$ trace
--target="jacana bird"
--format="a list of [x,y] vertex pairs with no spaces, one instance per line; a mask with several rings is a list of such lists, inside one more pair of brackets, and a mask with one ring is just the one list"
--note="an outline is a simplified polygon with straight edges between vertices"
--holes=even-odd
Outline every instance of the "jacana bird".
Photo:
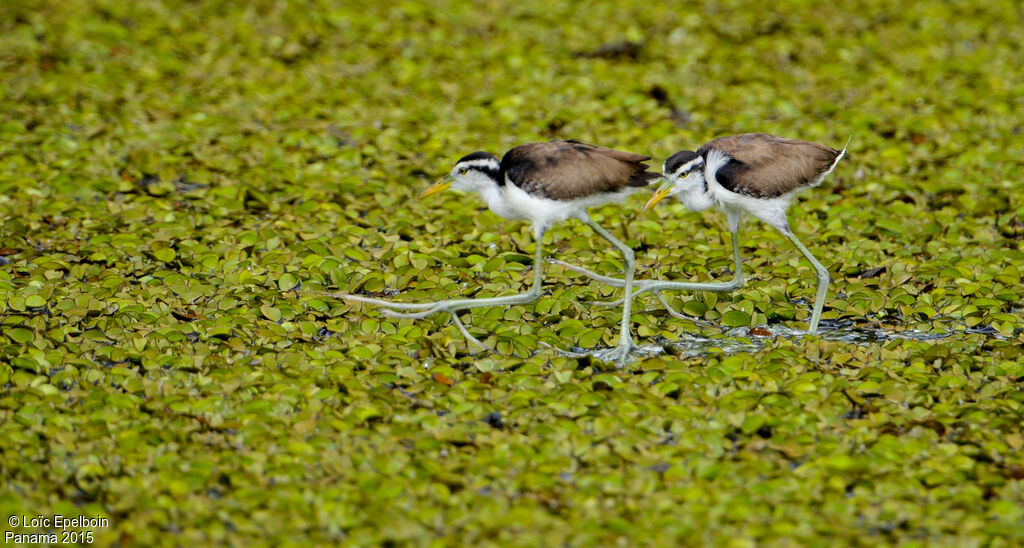
[[[533,269],[533,284],[528,291],[517,295],[475,299],[458,299],[424,303],[398,303],[352,295],[338,295],[346,299],[382,306],[386,315],[403,318],[423,318],[435,313],[448,312],[466,339],[487,349],[465,329],[455,312],[471,308],[531,303],[541,297],[542,273],[542,238],[547,229],[556,223],[574,218],[585,223],[622,253],[625,264],[625,277],[622,281],[626,296],[631,294],[635,266],[634,251],[588,217],[586,208],[612,202],[620,202],[630,195],[660,178],[659,174],[646,171],[650,157],[587,144],[576,140],[555,140],[548,142],[523,144],[510,149],[500,160],[488,152],[474,152],[458,160],[450,174],[422,192],[420,199],[447,189],[477,192],[492,212],[506,219],[531,221],[535,239],[535,257]],[[618,346],[604,357],[623,365],[633,346],[629,325],[631,298],[624,303]]]
[[[730,282],[700,283],[636,280],[633,296],[649,290],[675,315],[679,315],[660,297],[660,291],[669,290],[699,291],[730,291],[741,288],[744,284],[738,237],[739,226],[744,214],[748,214],[774,227],[790,240],[809,261],[817,273],[817,292],[809,326],[810,333],[816,333],[830,279],[829,273],[793,233],[787,220],[787,210],[795,196],[802,191],[820,184],[834,169],[846,151],[807,141],[791,139],[760,133],[749,133],[718,138],[701,146],[696,152],[686,150],[675,153],[665,161],[663,168],[664,183],[643,207],[645,212],[666,196],[675,195],[690,211],[703,211],[717,204],[726,213],[732,241],[735,268],[733,278]],[[604,282],[619,286],[624,285],[622,280],[599,275],[583,268],[557,261],[561,265]]]

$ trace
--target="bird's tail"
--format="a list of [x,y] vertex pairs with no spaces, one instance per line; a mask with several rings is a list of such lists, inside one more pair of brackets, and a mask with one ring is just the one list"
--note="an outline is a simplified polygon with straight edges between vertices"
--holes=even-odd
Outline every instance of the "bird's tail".
[[642,171],[644,172],[635,173],[628,182],[629,186],[634,187],[646,187],[652,182],[656,181],[661,178],[661,174],[652,172]]
[[848,140],[844,147],[835,158],[825,173],[826,175],[835,169],[840,160],[845,156],[848,146],[852,140],[852,134]]

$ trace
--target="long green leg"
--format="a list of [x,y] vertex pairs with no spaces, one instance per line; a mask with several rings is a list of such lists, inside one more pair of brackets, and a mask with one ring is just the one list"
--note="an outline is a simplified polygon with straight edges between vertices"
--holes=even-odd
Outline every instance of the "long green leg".
[[[468,341],[484,348],[488,347],[470,335],[457,316],[456,311],[475,308],[529,303],[537,300],[541,295],[543,264],[542,246],[543,230],[536,234],[533,283],[529,290],[521,294],[502,297],[475,299],[456,299],[422,303],[397,303],[385,300],[346,294],[334,294],[338,298],[383,307],[382,314],[397,318],[421,319],[436,313],[447,312],[452,316],[454,322]],[[414,312],[399,312],[404,310]]]
[[469,333],[465,326],[459,318],[457,313],[453,312],[450,315],[452,321],[457,327],[468,342],[475,344],[481,348],[494,352],[496,350],[485,344]]
[[809,333],[817,333],[818,326],[830,280],[830,276],[828,270],[821,264],[792,232],[787,228],[780,228],[780,230],[797,248],[811,264],[815,270],[817,275],[817,291],[813,310],[809,325]]
[[[623,284],[627,296],[632,294],[633,278],[635,267],[635,259],[633,250],[617,239],[613,235],[596,223],[588,218],[585,221],[592,229],[618,249],[622,253],[625,264],[625,276]],[[607,356],[609,359],[616,360],[619,368],[625,365],[626,360],[634,347],[630,331],[631,305],[632,299],[623,299],[623,313],[620,328],[619,342],[616,349]]]
[[[689,318],[670,307],[660,293],[667,290],[686,291],[704,291],[727,292],[741,288],[745,283],[743,272],[738,235],[738,230],[731,232],[734,263],[734,276],[729,282],[696,283],[692,282],[676,282],[656,280],[636,280],[633,286],[637,288],[632,294],[633,298],[648,291],[655,295],[672,315],[681,318]],[[555,259],[548,259],[552,263],[584,275],[603,283],[617,287],[625,286],[625,280],[601,275],[582,267]],[[615,301],[595,303],[601,305],[616,306],[624,302],[624,297]]]

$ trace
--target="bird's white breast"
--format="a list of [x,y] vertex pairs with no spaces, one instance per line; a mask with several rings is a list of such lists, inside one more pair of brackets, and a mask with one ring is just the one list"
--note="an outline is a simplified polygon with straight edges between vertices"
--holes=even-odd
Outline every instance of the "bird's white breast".
[[526,192],[521,188],[510,182],[506,182],[503,188],[505,197],[504,204],[507,215],[497,211],[494,213],[511,218],[515,218],[529,220],[536,224],[547,226],[569,219],[581,211],[579,207],[573,202],[559,201],[533,195]]
[[554,224],[572,218],[587,220],[586,208],[613,202],[618,202],[640,189],[635,187],[626,187],[616,193],[601,193],[586,197],[572,200],[556,200],[530,194],[506,179],[506,184],[502,187],[504,199],[497,210],[492,204],[491,210],[504,218],[529,220],[541,229],[546,229]]

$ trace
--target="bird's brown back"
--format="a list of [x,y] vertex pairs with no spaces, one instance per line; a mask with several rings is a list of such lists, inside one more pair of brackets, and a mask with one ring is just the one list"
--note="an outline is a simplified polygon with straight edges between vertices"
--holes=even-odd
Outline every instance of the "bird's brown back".
[[829,170],[839,155],[840,151],[821,144],[760,133],[749,133],[718,138],[700,147],[696,153],[706,157],[708,152],[713,149],[721,151],[733,159],[717,171],[716,178],[720,185],[731,191],[758,198],[773,198],[818,182],[821,175]]
[[646,186],[659,177],[656,173],[647,172],[648,165],[644,164],[650,157],[592,145],[573,140],[556,140],[548,142],[524,144],[513,148],[504,155],[501,162],[502,177],[507,175],[509,180],[530,194],[557,200],[569,200],[583,198],[597,194],[612,192],[628,186],[639,187]]

